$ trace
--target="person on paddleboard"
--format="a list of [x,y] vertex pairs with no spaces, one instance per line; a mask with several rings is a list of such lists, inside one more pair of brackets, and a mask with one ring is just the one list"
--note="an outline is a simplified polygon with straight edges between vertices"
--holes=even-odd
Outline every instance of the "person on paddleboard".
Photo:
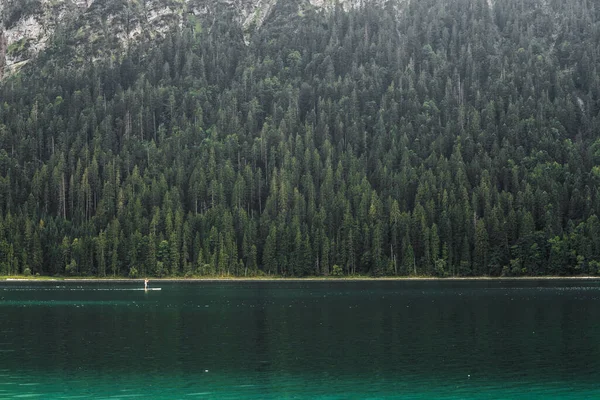
[[148,288],[148,284],[149,280],[147,279],[144,280],[145,290],[149,289]]

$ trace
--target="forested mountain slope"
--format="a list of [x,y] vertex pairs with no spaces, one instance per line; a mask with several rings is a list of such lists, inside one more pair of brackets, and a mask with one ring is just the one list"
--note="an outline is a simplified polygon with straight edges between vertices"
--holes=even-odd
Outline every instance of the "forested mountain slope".
[[299,0],[278,1],[252,36],[232,11],[192,15],[168,27],[161,38],[133,41],[116,52],[110,43],[75,47],[81,38],[64,28],[30,64],[0,82],[0,274],[26,273],[88,275],[150,275],[161,276],[274,274],[290,276],[345,274],[467,276],[597,274],[600,268],[600,118],[598,56],[600,52],[600,6],[589,0],[424,0],[323,10]]

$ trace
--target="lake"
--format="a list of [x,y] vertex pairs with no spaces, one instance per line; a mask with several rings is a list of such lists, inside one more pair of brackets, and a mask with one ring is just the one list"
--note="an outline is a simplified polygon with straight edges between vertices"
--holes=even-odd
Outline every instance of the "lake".
[[401,281],[203,282],[183,283],[151,281],[149,286],[163,289],[145,292],[141,283],[0,282],[0,399],[34,398],[49,399],[101,398],[108,399],[352,399],[581,399],[600,398],[600,281],[589,280],[445,281]]

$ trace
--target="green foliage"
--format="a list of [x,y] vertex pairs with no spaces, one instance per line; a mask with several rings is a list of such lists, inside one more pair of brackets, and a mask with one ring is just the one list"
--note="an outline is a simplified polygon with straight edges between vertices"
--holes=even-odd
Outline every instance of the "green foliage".
[[[297,12],[296,2],[281,2],[245,46],[242,29],[228,13],[190,17],[182,29],[175,23],[162,41],[131,43],[127,52],[119,55],[110,39],[92,41],[87,55],[76,62],[69,42],[87,31],[83,24],[61,30],[45,54],[0,85],[0,268],[10,274],[29,267],[30,273],[108,276],[281,275],[285,276],[332,275],[498,276],[600,274],[600,191],[600,107],[600,77],[594,61],[600,44],[593,40],[600,17],[597,12],[583,12],[584,3],[553,2],[536,8],[533,1],[498,0],[491,11],[486,2],[411,1],[399,16],[381,7],[332,13]],[[126,15],[140,5],[111,2],[105,6]],[[10,20],[24,14],[10,1]],[[26,51],[27,43],[17,42],[8,51]]]
[[8,47],[6,50],[6,54],[11,57],[16,58],[20,56],[29,48],[30,42],[27,38],[23,38],[19,40],[14,42],[10,45]]
[[76,261],[73,259],[72,259],[69,264],[66,265],[65,270],[66,275],[71,276],[75,276],[78,274],[78,270]]
[[596,275],[600,274],[600,262],[595,260],[593,260],[589,262],[589,267],[591,271],[591,273]]
[[343,276],[343,271],[341,267],[339,265],[335,264],[332,268],[332,272],[331,275],[336,277]]
[[446,260],[442,259],[437,259],[435,262],[435,275],[439,277],[442,277],[447,276],[447,272],[446,267],[447,269],[447,264]]
[[36,13],[40,11],[41,7],[41,0],[6,0],[4,11],[3,21],[5,28],[10,28],[16,24],[20,19],[25,18]]
[[129,278],[138,278],[139,274],[137,268],[135,267],[131,267],[128,274]]

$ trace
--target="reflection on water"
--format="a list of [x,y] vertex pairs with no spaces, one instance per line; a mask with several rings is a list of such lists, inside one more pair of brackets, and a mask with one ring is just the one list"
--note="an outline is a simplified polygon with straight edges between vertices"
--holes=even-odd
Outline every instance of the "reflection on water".
[[595,281],[444,281],[410,282],[218,282],[185,284],[160,282],[163,291],[145,292],[136,285],[23,283],[0,283],[0,398],[186,398],[374,398],[455,399],[476,398],[579,399],[598,397],[597,381],[600,376],[600,311],[596,305],[600,290]]

